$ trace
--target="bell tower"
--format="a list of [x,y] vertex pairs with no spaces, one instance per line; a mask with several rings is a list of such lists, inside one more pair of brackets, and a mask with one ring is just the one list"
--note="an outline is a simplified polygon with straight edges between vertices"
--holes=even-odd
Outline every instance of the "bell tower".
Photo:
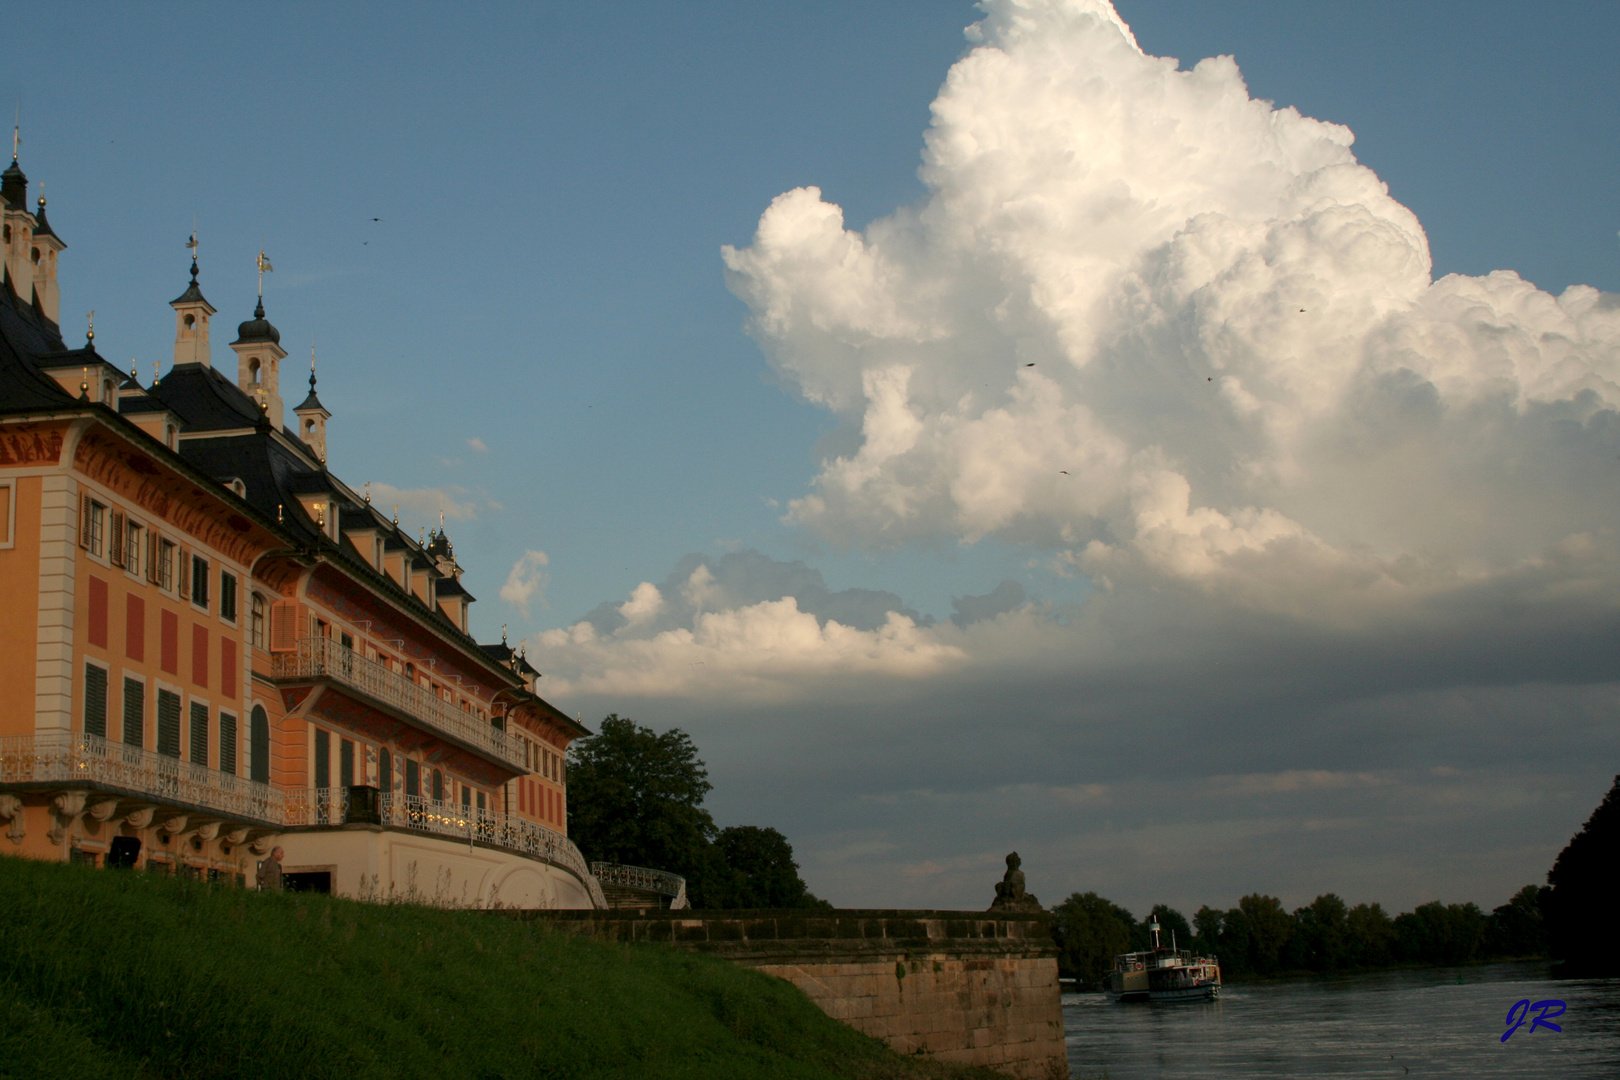
[[238,354],[238,387],[260,404],[272,426],[278,429],[282,428],[283,406],[279,391],[279,362],[288,355],[279,345],[280,333],[266,318],[261,295],[252,319],[239,324],[239,338],[229,346]]
[[193,238],[193,254],[189,287],[170,304],[176,311],[176,335],[173,360],[174,365],[199,363],[206,367],[210,365],[209,318],[217,312],[201,293],[198,281],[198,269]]

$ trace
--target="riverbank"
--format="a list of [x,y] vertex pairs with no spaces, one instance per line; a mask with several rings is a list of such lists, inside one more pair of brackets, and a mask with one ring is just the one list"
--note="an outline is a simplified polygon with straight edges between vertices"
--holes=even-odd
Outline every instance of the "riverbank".
[[476,1078],[790,1078],[809,1080],[989,1080],[997,1074],[904,1057],[826,1016],[791,984],[720,961],[655,945],[609,944],[528,922],[408,905],[371,905],[310,894],[262,894],[157,876],[0,858],[0,1011],[0,1078],[316,1078],[340,1080],[457,1076]]

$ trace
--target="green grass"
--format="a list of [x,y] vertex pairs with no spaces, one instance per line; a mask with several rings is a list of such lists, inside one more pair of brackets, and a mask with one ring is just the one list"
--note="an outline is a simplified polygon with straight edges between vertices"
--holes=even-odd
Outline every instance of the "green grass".
[[487,913],[356,902],[311,895],[264,895],[168,878],[0,857],[0,1077],[53,1078],[410,1078],[745,1078],[989,1078],[997,1074],[904,1057],[826,1016],[791,984],[717,960],[661,946],[613,944]]

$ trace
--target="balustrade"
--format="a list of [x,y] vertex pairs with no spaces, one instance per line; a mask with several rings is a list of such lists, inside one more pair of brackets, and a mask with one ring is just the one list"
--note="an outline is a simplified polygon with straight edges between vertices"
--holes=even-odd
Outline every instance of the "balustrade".
[[440,734],[445,735],[522,770],[524,761],[522,744],[506,732],[457,707],[380,662],[365,657],[327,637],[300,638],[296,652],[274,654],[271,674],[281,680],[328,678],[395,709]]

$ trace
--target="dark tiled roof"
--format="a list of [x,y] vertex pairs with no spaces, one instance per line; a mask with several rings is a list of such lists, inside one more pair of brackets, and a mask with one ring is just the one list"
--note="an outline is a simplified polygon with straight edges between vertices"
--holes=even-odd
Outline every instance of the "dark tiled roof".
[[185,421],[187,433],[257,427],[264,415],[254,400],[215,368],[199,363],[176,364],[152,391]]
[[65,244],[50,226],[47,220],[45,199],[42,195],[39,200],[35,215],[37,223],[33,233],[37,236],[50,236],[56,239],[65,248]]

